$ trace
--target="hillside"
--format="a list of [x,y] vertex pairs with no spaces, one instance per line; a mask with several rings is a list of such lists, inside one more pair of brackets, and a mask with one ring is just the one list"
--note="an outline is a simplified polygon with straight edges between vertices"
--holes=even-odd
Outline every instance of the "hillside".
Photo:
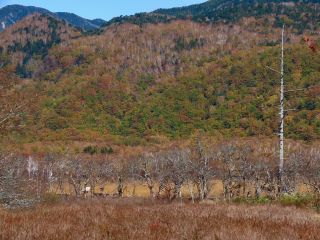
[[15,68],[17,75],[24,78],[29,77],[36,77],[38,72],[43,68],[48,67],[42,63],[47,60],[48,51],[52,46],[66,42],[78,37],[82,34],[77,30],[71,27],[64,22],[57,20],[50,16],[42,14],[36,14],[26,17],[26,18],[0,33],[0,66],[5,67],[11,66]]
[[218,22],[231,22],[235,23],[243,17],[251,17],[260,18],[272,16],[275,20],[273,24],[274,27],[281,27],[283,23],[301,33],[307,30],[314,30],[320,28],[317,20],[320,16],[319,6],[319,1],[313,0],[307,0],[303,1],[295,0],[227,0],[210,0],[204,3],[184,7],[168,9],[160,9],[150,13],[137,14],[133,16],[128,16],[118,17],[111,20],[107,24],[128,22],[136,24],[155,23],[167,22],[179,19],[187,19],[199,22],[213,23]]
[[63,20],[74,26],[84,30],[93,30],[98,28],[102,26],[106,21],[100,19],[90,20],[80,17],[74,14],[70,13],[63,12],[53,13],[45,9],[36,7],[29,6],[15,5],[10,5],[0,9],[0,32],[30,15],[38,13],[39,14],[44,14],[49,15],[59,20]]
[[[25,114],[16,122],[25,127],[6,135],[6,140],[14,142],[71,140],[76,141],[110,141],[122,144],[135,145],[150,142],[157,142],[163,139],[186,139],[199,130],[211,135],[234,136],[273,136],[278,128],[278,75],[267,69],[267,65],[278,69],[280,52],[279,44],[280,32],[278,15],[264,13],[263,17],[254,14],[236,19],[208,23],[181,19],[155,23],[133,24],[126,22],[108,25],[97,34],[82,35],[77,31],[58,22],[57,34],[61,40],[48,45],[47,49],[27,47],[27,52],[21,47],[12,48],[10,44],[18,41],[23,45],[28,40],[17,40],[15,33],[20,29],[27,29],[28,34],[17,34],[33,41],[44,41],[43,36],[31,32],[33,21],[40,21],[42,25],[49,26],[50,18],[39,15],[30,17],[0,34],[3,47],[7,45],[2,51],[2,71],[15,73],[24,78],[20,80],[28,90],[29,95],[37,96],[30,108],[25,108]],[[288,89],[302,88],[319,85],[320,59],[318,53],[313,53],[302,40],[305,34],[311,35],[308,28],[299,30],[295,25],[288,25],[286,31],[286,84]],[[309,141],[320,138],[320,90],[318,86],[308,90],[287,96],[286,107],[298,109],[289,113],[286,121],[287,137]],[[304,5],[299,3],[299,16],[303,14],[305,23],[312,22],[312,16],[303,11],[310,8],[309,3]],[[280,22],[287,21],[289,16],[282,14]],[[275,6],[281,7],[291,7],[282,3]],[[224,11],[235,9],[227,5]],[[313,33],[312,38],[316,41],[319,37]],[[9,44],[2,39],[12,39]],[[24,87],[16,93],[25,92]],[[24,60],[29,54],[33,57]],[[205,4],[212,4],[217,1],[212,1]],[[192,10],[200,14],[200,10]]]

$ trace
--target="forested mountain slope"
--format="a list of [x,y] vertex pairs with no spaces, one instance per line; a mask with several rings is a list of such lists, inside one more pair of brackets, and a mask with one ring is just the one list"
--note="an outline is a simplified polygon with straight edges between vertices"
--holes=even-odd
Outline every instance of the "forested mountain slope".
[[47,61],[48,50],[54,45],[67,42],[73,39],[81,36],[81,33],[64,22],[57,20],[54,18],[44,14],[34,14],[25,18],[11,27],[0,33],[0,66],[5,67],[12,65],[16,70],[16,74],[21,77],[36,77],[38,72],[42,69],[48,67],[48,65],[43,63]]
[[93,30],[98,28],[106,22],[100,19],[90,20],[80,17],[74,14],[70,13],[63,12],[53,13],[45,9],[36,7],[29,6],[15,5],[9,5],[0,9],[0,32],[14,24],[20,21],[24,18],[30,15],[35,14],[46,14],[59,20],[63,20],[74,26],[84,30]]
[[[129,24],[131,23],[111,24],[96,34],[82,35],[74,29],[61,26],[58,32],[61,40],[50,45],[43,53],[32,50],[30,54],[33,57],[24,62],[26,54],[21,48],[11,48],[13,41],[2,50],[2,66],[0,70],[10,75],[19,74],[22,87],[16,88],[11,94],[23,93],[27,87],[30,96],[36,96],[32,101],[32,107],[26,107],[23,115],[13,123],[24,127],[17,131],[11,131],[8,139],[15,141],[79,140],[94,141],[110,139],[117,142],[132,145],[156,140],[164,137],[170,139],[187,138],[199,129],[211,134],[230,136],[273,136],[278,129],[278,109],[279,75],[267,69],[267,65],[278,69],[280,50],[279,45],[280,31],[279,24],[288,20],[288,15],[265,14],[258,17],[254,15],[236,20],[210,23],[188,20],[173,20],[163,23]],[[318,37],[317,33],[288,24],[286,30],[285,62],[286,66],[286,87],[292,89],[319,86],[320,66],[320,55],[311,51],[303,41],[305,33],[317,42]],[[313,87],[305,91],[287,95],[286,107],[298,109],[289,113],[286,122],[287,136],[294,139],[311,140],[320,138],[320,87]],[[299,8],[306,22],[313,22],[312,17]],[[16,25],[2,33],[14,37]],[[30,42],[45,41],[37,33]],[[41,15],[35,17],[49,19]],[[276,5],[282,7],[283,3]]]
[[123,16],[115,18],[108,22],[107,24],[128,22],[138,24],[167,22],[179,19],[187,19],[199,22],[213,23],[218,22],[232,22],[234,23],[244,17],[249,17],[262,18],[268,16],[275,18],[273,27],[280,27],[283,23],[301,33],[308,29],[311,30],[319,29],[320,6],[319,1],[315,0],[231,0],[210,0],[204,3],[184,7],[168,9],[161,9],[157,10],[152,13],[147,13],[137,14],[133,16]]
[[[223,134],[227,136],[271,136],[278,130],[278,75],[268,71],[265,66],[271,65],[276,68],[278,62],[270,59],[277,59],[279,51],[271,47],[267,47],[240,51],[235,54],[215,59],[204,60],[199,66],[191,66],[182,73],[175,77],[163,77],[160,82],[151,74],[137,76],[135,80],[131,75],[103,74],[103,68],[107,68],[102,59],[96,59],[94,65],[89,62],[82,63],[80,67],[73,67],[56,83],[41,86],[45,92],[44,102],[39,110],[40,114],[32,126],[38,128],[40,137],[46,128],[49,133],[59,133],[69,137],[70,131],[74,134],[76,139],[81,130],[91,129],[102,133],[132,138],[132,137],[143,138],[162,135],[172,138],[188,137],[197,129],[203,129],[210,133]],[[310,140],[319,138],[319,101],[320,91],[319,87],[308,91],[288,96],[287,108],[296,108],[300,111],[290,113],[286,123],[289,136],[296,139]],[[288,88],[301,88],[319,84],[319,59],[314,60],[311,52],[301,44],[289,48],[286,62],[288,74],[286,80]]]

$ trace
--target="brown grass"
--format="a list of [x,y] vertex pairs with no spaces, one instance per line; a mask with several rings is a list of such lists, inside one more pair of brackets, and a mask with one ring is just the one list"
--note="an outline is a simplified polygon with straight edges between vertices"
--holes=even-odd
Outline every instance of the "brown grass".
[[154,203],[141,199],[128,199],[110,200],[94,200],[67,202],[52,206],[39,206],[34,209],[13,212],[0,210],[0,239],[39,239],[43,240],[54,239],[175,239],[319,239],[320,233],[320,216],[311,211],[289,207],[284,207],[273,205],[254,206],[219,204],[214,203],[193,205],[176,203],[171,205],[159,203]]

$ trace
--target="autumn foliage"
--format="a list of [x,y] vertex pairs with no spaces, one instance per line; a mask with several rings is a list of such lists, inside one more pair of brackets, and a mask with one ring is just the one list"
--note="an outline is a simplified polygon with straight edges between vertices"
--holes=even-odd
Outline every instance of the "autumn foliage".
[[[16,91],[10,93],[13,100],[16,94],[28,93],[32,96],[37,96],[37,101],[23,109],[25,113],[21,123],[24,127],[10,136],[11,141],[49,141],[70,140],[91,141],[95,139],[102,141],[110,140],[125,145],[141,145],[155,138],[186,139],[199,129],[213,135],[236,136],[272,136],[278,129],[278,75],[266,68],[268,65],[276,69],[278,65],[280,29],[272,26],[273,18],[264,19],[244,18],[231,25],[220,23],[210,24],[198,23],[187,20],[174,21],[169,23],[138,25],[129,24],[111,25],[98,34],[84,36],[70,27],[54,19],[39,15],[29,17],[1,34],[2,47],[1,56],[3,77],[9,79],[15,73],[30,80],[21,79]],[[287,133],[289,138],[311,141],[319,138],[319,102],[318,85],[319,61],[302,41],[303,36],[289,28],[286,34],[286,86],[288,90],[303,89],[307,90],[286,94],[287,107],[298,110],[287,113]],[[30,28],[30,21],[37,23]]]

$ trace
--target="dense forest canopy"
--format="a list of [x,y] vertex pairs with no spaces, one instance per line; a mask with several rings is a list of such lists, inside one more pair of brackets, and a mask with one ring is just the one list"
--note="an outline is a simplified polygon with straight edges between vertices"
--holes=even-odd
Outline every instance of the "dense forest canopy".
[[115,18],[105,24],[108,25],[115,23],[121,23],[128,22],[140,25],[148,23],[164,23],[179,19],[188,19],[199,22],[213,23],[217,22],[234,23],[244,17],[252,17],[259,18],[267,16],[271,16],[275,17],[274,27],[280,27],[284,23],[288,26],[292,27],[297,31],[301,33],[308,29],[313,30],[319,28],[319,21],[318,21],[320,14],[319,7],[319,1],[313,0],[299,1],[301,0],[247,0],[211,0],[202,4],[198,4],[185,7],[166,9],[161,9],[157,10],[152,13],[147,13],[137,14],[133,16],[122,16]]
[[278,70],[280,50],[279,45],[280,27],[286,23],[285,78],[287,89],[307,89],[286,95],[286,107],[297,111],[288,112],[286,120],[287,137],[309,141],[320,138],[320,89],[319,85],[320,67],[320,55],[311,51],[302,39],[306,35],[319,42],[319,14],[317,1],[209,1],[203,4],[177,9],[165,10],[114,19],[97,32],[84,33],[59,20],[43,14],[32,15],[0,33],[0,73],[2,79],[15,79],[16,83],[9,88],[2,89],[7,100],[21,95],[33,104],[24,105],[23,113],[5,123],[15,131],[4,131],[2,138],[13,142],[63,140],[83,140],[90,141],[111,139],[116,142],[132,145],[163,138],[171,139],[189,138],[198,129],[214,135],[233,136],[272,136],[278,131],[279,75],[267,69],[267,65]]

